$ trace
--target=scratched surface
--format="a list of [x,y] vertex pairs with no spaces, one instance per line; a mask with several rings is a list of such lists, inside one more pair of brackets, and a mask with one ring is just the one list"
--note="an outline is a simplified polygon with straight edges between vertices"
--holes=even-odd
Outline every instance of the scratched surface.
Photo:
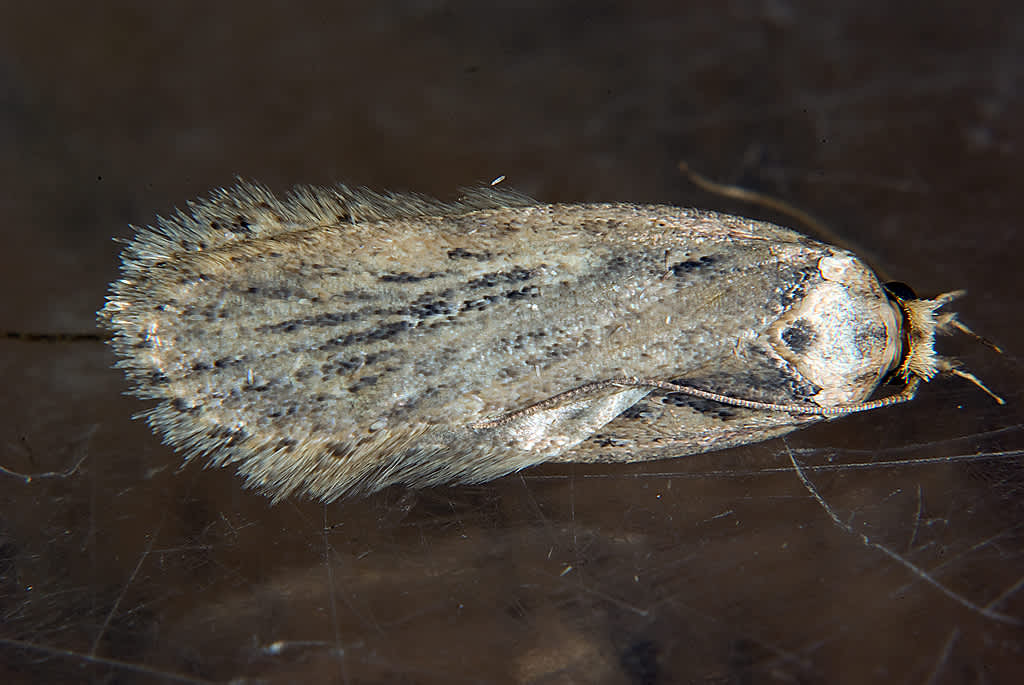
[[939,343],[1010,402],[1003,408],[962,380],[936,380],[911,405],[816,425],[782,440],[667,462],[614,465],[549,465],[481,486],[388,491],[327,506],[296,500],[272,506],[226,471],[187,467],[133,415],[149,405],[121,394],[127,387],[105,346],[0,343],[0,467],[37,478],[0,477],[0,681],[108,681],[149,683],[222,681],[631,683],[708,682],[1011,682],[1020,677],[1024,610],[1022,329],[1019,171],[1024,143],[1024,10],[1009,1],[971,13],[899,3],[882,12],[854,2],[732,3],[683,13],[673,4],[586,3],[497,11],[471,2],[397,4],[385,11],[253,3],[247,10],[185,2],[153,10],[113,3],[99,9],[68,3],[58,23],[52,6],[1,11],[0,22],[0,173],[3,179],[0,326],[21,330],[87,330],[117,267],[115,237],[240,174],[282,191],[296,183],[346,182],[453,198],[456,188],[507,175],[507,184],[545,201],[617,201],[689,204],[749,215],[752,210],[703,195],[679,177],[676,162],[781,196],[828,222],[889,277],[909,283],[923,296],[966,287],[956,306],[964,321],[1008,350],[1002,357],[961,335]]

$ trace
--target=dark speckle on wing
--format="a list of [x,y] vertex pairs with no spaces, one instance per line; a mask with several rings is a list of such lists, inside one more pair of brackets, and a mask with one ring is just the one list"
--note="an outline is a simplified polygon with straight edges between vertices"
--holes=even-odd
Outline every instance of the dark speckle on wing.
[[799,319],[783,330],[780,336],[782,340],[793,353],[798,355],[802,353],[812,344],[816,337],[816,334],[811,324],[803,319]]
[[716,258],[708,255],[696,259],[681,261],[671,265],[669,268],[673,275],[678,277],[691,274],[696,271],[705,269],[716,263]]

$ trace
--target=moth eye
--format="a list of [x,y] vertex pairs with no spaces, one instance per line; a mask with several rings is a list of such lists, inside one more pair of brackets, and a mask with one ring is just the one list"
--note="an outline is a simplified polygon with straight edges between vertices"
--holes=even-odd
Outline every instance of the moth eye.
[[782,331],[780,336],[785,345],[795,354],[799,355],[809,348],[815,337],[814,329],[804,319],[798,319]]
[[905,283],[893,281],[884,284],[883,287],[890,299],[895,299],[901,301],[916,300],[918,297],[915,291]]

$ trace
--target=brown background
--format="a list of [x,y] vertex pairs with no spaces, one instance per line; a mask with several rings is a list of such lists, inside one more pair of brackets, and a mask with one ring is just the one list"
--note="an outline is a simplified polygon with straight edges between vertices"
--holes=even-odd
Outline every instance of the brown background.
[[[542,467],[483,486],[387,492],[325,506],[294,500],[273,507],[227,472],[187,467],[132,416],[146,404],[120,395],[126,386],[105,345],[0,342],[0,466],[27,474],[79,468],[65,477],[24,480],[0,473],[0,680],[141,683],[214,681],[636,683],[1014,682],[1024,662],[1024,631],[985,613],[1024,618],[1022,329],[1020,317],[1024,138],[1024,4],[1013,2],[903,2],[728,0],[713,3],[539,2],[498,9],[496,3],[457,1],[385,3],[5,3],[0,15],[1,327],[19,330],[88,330],[116,271],[116,237],[241,174],[283,190],[294,183],[339,181],[454,197],[457,188],[507,174],[507,183],[546,201],[616,200],[689,204],[753,213],[696,191],[674,169],[681,158],[714,177],[778,194],[824,219],[888,274],[928,295],[963,287],[971,293],[955,306],[967,323],[1007,349],[1003,357],[961,335],[942,343],[1011,403],[1002,408],[963,380],[938,379],[913,404],[812,427],[787,441],[847,530],[836,526],[793,471],[783,442],[642,465]],[[930,585],[896,556],[929,573]]]

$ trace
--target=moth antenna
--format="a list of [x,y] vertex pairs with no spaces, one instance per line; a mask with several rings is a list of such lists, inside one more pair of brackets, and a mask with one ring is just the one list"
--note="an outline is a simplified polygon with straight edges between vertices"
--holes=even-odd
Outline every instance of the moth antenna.
[[655,388],[668,392],[684,394],[732,406],[760,410],[784,412],[832,417],[837,417],[886,407],[911,401],[915,397],[921,381],[920,377],[914,376],[907,383],[903,390],[896,394],[870,401],[845,406],[823,407],[811,404],[785,403],[769,403],[710,392],[693,387],[655,379],[642,379],[638,378],[616,379],[602,383],[624,387],[630,386]]
[[692,170],[686,161],[679,161],[678,169],[697,187],[709,193],[767,208],[789,217],[808,228],[813,233],[825,241],[852,252],[852,246],[837,233],[805,211],[776,197],[738,186],[716,182]]
[[[930,381],[939,371],[967,379],[1002,405],[1006,403],[1003,399],[988,388],[974,375],[960,368],[957,361],[941,357],[934,352],[933,343],[935,333],[947,333],[952,328],[965,333],[1003,355],[1003,350],[991,341],[977,334],[958,320],[955,313],[936,314],[945,305],[967,293],[962,289],[941,294],[932,300],[896,298],[907,320],[909,349],[897,373],[908,383],[900,393],[881,399],[820,412],[827,415],[836,415],[859,412],[904,402],[913,398],[921,381]],[[794,219],[828,241],[846,249],[851,248],[840,236],[806,212],[775,197],[737,186],[718,183],[692,170],[684,160],[677,165],[691,182],[707,192],[768,208]],[[754,407],[759,404],[725,397],[703,396],[729,404]],[[762,403],[761,408],[779,410],[792,410],[791,406]]]

